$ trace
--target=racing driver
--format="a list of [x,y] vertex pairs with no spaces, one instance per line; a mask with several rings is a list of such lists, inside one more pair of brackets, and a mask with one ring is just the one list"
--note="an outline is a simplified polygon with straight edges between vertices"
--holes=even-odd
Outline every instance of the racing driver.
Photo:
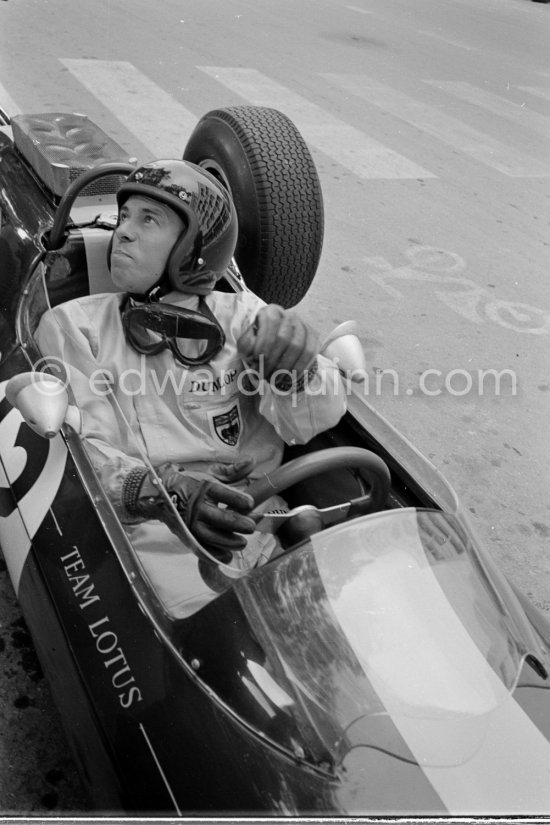
[[[208,172],[184,160],[157,160],[134,170],[118,191],[118,224],[109,249],[111,278],[117,292],[90,295],[57,306],[43,314],[36,336],[42,353],[64,363],[74,398],[81,415],[81,433],[91,461],[137,552],[145,572],[170,614],[177,619],[190,615],[217,595],[196,555],[178,537],[178,519],[158,489],[164,486],[192,535],[218,560],[244,570],[261,563],[277,550],[277,539],[256,529],[256,520],[250,516],[254,503],[246,488],[249,480],[270,472],[281,463],[284,444],[303,443],[337,423],[345,411],[346,397],[337,366],[318,352],[318,339],[296,313],[262,301],[249,291],[225,292],[214,289],[231,261],[237,241],[237,217],[230,195]],[[288,509],[284,500],[272,496],[263,510]]]

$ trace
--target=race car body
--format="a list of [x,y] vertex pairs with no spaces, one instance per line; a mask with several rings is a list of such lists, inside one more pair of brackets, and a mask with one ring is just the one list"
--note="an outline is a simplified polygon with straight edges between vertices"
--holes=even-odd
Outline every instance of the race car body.
[[[288,450],[278,479],[292,510],[312,508],[325,527],[267,564],[237,578],[219,596],[189,618],[174,620],[166,611],[94,471],[73,418],[70,389],[56,425],[42,423],[50,413],[41,353],[33,335],[45,309],[79,296],[110,289],[105,256],[116,217],[116,189],[133,164],[96,126],[71,115],[32,115],[5,124],[0,139],[0,543],[18,599],[58,707],[83,782],[97,810],[110,814],[315,816],[542,815],[550,809],[550,622],[508,583],[476,539],[453,492],[437,470],[375,411],[352,381],[348,388],[348,411],[340,423],[305,446]],[[232,159],[243,148],[235,136],[228,149],[227,130],[235,124],[263,136],[284,125],[287,142],[299,140],[280,114],[247,106],[206,115],[187,146],[194,160],[216,171],[246,211],[248,199]],[[254,258],[251,275],[239,272],[239,255],[249,254],[244,244],[223,288],[230,290],[256,288],[261,296],[287,305],[301,299],[314,273],[307,271],[298,285],[283,280],[284,264],[276,262],[277,279]],[[317,266],[322,215],[310,218],[318,233],[308,256]],[[304,183],[297,181],[300,197],[288,194],[299,215]],[[291,275],[293,244],[286,244],[287,266]],[[30,386],[32,400],[25,405],[22,396]],[[384,494],[372,494],[380,477]],[[315,177],[310,167],[306,179],[313,188]],[[255,219],[239,214],[241,225]],[[189,546],[201,553],[190,533]],[[274,145],[263,137],[267,154]]]

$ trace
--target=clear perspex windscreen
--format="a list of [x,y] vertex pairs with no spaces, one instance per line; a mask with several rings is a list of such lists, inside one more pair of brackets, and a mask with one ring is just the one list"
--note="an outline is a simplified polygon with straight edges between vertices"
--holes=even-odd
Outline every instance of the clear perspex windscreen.
[[[456,517],[436,511],[405,509],[363,517],[312,536],[309,542],[283,559],[257,571],[235,585],[236,592],[268,655],[279,682],[292,697],[302,730],[310,730],[310,749],[321,758],[324,750],[337,764],[351,748],[360,746],[377,748],[428,765],[450,765],[465,761],[478,746],[492,712],[505,702],[513,689],[527,651],[520,629],[513,623],[485,571],[471,540]],[[404,740],[415,754],[403,753]]]

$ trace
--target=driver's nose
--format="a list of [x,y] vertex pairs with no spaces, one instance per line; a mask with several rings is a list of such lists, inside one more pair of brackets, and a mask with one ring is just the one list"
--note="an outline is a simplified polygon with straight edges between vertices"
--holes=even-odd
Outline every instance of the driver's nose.
[[115,236],[118,241],[131,241],[135,239],[135,232],[133,228],[130,220],[126,218],[119,223],[114,232]]

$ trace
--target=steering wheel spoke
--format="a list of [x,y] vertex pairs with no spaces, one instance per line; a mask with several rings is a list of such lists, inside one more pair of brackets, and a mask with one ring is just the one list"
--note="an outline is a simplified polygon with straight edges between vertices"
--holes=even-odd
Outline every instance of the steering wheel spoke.
[[308,514],[316,514],[320,519],[323,528],[327,527],[345,520],[362,514],[361,508],[364,503],[365,496],[353,500],[321,508],[311,504],[301,505],[285,513],[251,513],[252,517],[259,518],[256,528],[258,532],[275,534],[283,525],[296,516]]
[[361,477],[367,481],[369,488],[365,494],[348,501],[321,508],[309,503],[295,508],[286,513],[256,513],[258,520],[257,531],[274,534],[284,525],[296,516],[316,516],[321,529],[344,520],[374,512],[383,508],[390,488],[391,479],[388,467],[380,457],[368,450],[354,447],[336,447],[307,454],[280,466],[274,471],[251,483],[248,490],[254,499],[256,508],[272,495],[280,493],[305,479],[343,467],[357,469]]

